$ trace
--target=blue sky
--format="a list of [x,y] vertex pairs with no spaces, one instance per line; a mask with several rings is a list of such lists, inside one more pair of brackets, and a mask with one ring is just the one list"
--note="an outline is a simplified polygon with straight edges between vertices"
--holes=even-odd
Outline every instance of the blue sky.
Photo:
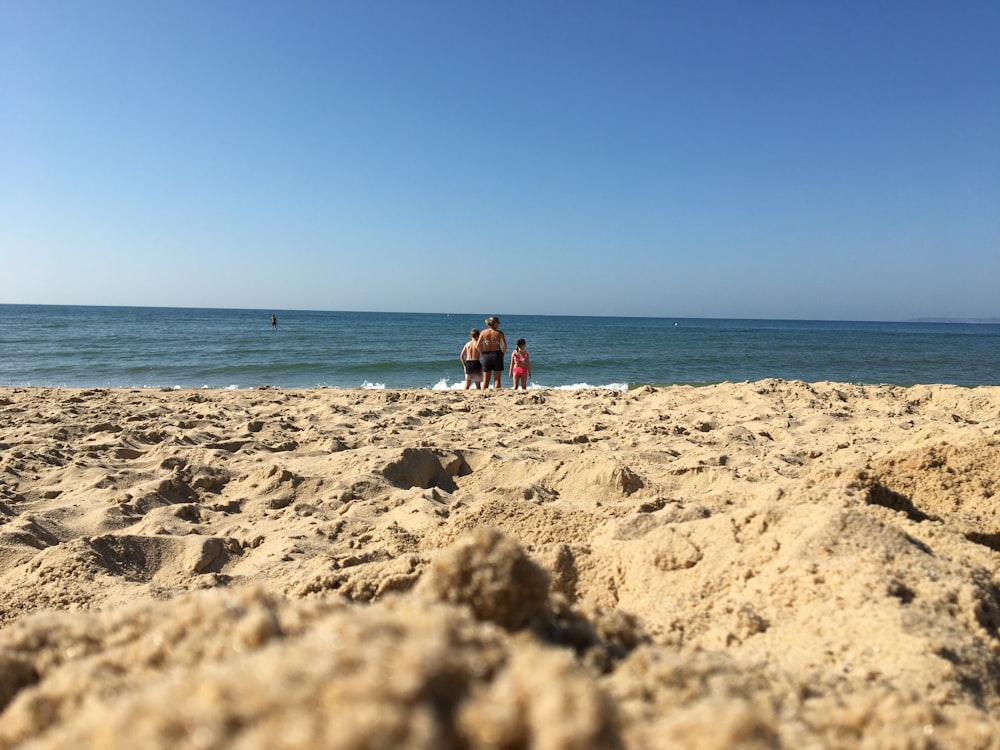
[[842,2],[740,1],[627,2],[163,1],[0,0],[0,302],[399,311],[901,320],[917,317],[999,317],[1000,298],[1000,3],[994,0]]

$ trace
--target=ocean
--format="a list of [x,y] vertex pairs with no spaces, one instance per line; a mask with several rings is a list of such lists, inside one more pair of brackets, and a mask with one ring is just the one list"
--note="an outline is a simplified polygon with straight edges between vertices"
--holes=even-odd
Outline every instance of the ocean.
[[[405,313],[26,305],[0,305],[0,385],[17,387],[298,388],[459,388],[465,379],[458,357],[472,327],[482,328],[487,315],[497,314],[511,349],[518,338],[525,338],[533,366],[532,388],[634,388],[642,385],[705,384],[775,379],[814,381],[828,380],[864,384],[946,383],[969,387],[1000,384],[1000,325],[972,323],[854,322],[516,315],[493,310],[479,313]],[[271,314],[278,316],[277,330],[271,330]]]

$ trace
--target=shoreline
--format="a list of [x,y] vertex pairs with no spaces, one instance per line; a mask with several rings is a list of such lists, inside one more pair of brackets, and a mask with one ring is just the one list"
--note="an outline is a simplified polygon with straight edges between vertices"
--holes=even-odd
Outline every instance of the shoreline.
[[[945,382],[900,384],[888,382],[874,383],[859,383],[830,380],[809,380],[769,377],[756,380],[730,381],[657,383],[635,382],[594,385],[583,383],[570,385],[548,386],[529,383],[528,388],[520,393],[541,392],[545,393],[552,392],[605,391],[625,394],[644,389],[667,390],[674,388],[707,388],[723,386],[747,386],[759,383],[800,383],[808,385],[836,385],[854,388],[892,388],[907,389],[924,387],[937,388],[955,388],[965,390],[1000,388],[1000,384],[984,383],[973,385]],[[417,386],[386,386],[382,384],[366,384],[359,386],[280,386],[276,385],[226,386],[187,386],[139,385],[119,386],[67,385],[0,385],[0,391],[33,390],[46,390],[170,392],[188,391],[217,392],[278,391],[303,392],[313,391],[354,392],[407,391],[447,393],[465,391],[462,379],[449,385]],[[483,390],[514,391],[510,385],[505,385],[498,389],[491,388]]]
[[214,746],[360,748],[374,736],[399,745],[486,747],[497,739],[558,747],[732,746],[741,743],[835,747],[936,742],[944,746],[986,746],[1000,731],[1000,509],[1000,386],[881,385],[772,380],[614,390],[501,389],[502,398],[423,389],[258,388],[232,389],[0,387],[0,575],[6,595],[0,613],[0,749],[33,741],[39,746],[159,747],[197,735]]

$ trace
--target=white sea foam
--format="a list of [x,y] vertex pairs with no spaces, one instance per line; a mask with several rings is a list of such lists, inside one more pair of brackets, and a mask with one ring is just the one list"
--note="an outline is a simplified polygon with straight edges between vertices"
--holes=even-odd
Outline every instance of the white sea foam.
[[[628,383],[613,383],[597,386],[586,383],[581,383],[558,386],[548,386],[535,382],[528,383],[528,390],[564,390],[568,391],[583,390],[607,390],[624,391],[628,390]],[[432,390],[460,390],[464,389],[464,380],[456,381],[453,383],[449,383],[447,378],[443,378],[432,386]],[[511,390],[510,384],[505,384],[502,390]]]
[[604,385],[593,385],[586,383],[580,383],[549,387],[534,383],[531,383],[528,388],[572,391],[581,390],[609,390],[624,391],[628,390],[628,383],[612,383]]
[[372,390],[385,389],[385,384],[381,383],[372,383],[368,381],[364,381],[361,386],[362,389],[368,389]]
[[449,384],[447,378],[442,378],[432,386],[431,390],[460,390],[464,388],[464,380],[459,381]]

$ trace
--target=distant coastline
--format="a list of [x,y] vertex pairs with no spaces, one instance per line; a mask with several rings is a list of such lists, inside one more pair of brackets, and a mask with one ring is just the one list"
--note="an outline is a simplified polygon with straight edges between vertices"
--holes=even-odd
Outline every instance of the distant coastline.
[[1000,317],[988,318],[916,318],[909,321],[915,323],[931,323],[954,324],[972,324],[995,325],[1000,324]]

